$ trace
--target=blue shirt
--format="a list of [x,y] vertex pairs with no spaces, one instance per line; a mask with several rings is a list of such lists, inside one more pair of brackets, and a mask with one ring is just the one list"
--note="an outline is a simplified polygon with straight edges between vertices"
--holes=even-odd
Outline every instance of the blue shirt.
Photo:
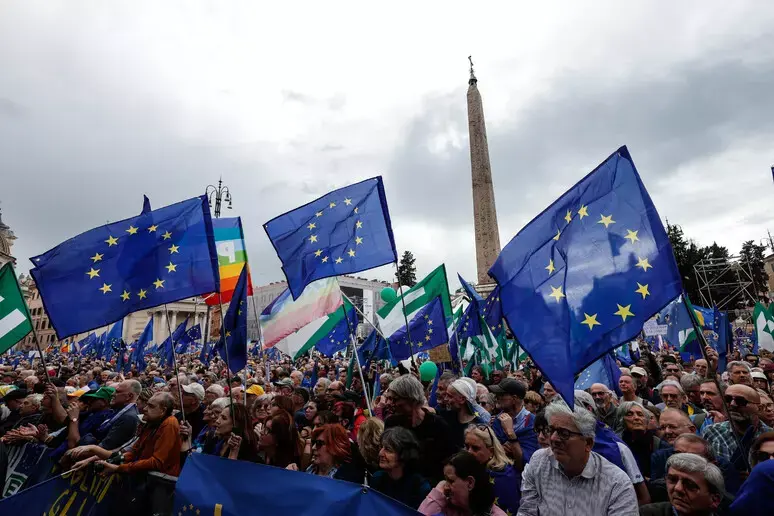
[[[523,462],[528,463],[533,453],[539,449],[539,445],[537,441],[537,437],[534,431],[534,415],[523,407],[521,411],[515,417],[513,423],[514,431],[521,446],[523,454]],[[491,427],[495,435],[502,444],[507,443],[508,438],[502,427],[500,420],[496,416],[491,418]]]

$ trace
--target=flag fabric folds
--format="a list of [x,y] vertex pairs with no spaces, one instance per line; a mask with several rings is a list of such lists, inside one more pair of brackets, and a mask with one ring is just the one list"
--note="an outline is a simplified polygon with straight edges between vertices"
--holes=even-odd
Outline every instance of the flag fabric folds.
[[[212,220],[219,270],[220,284],[220,299],[216,293],[204,297],[205,303],[211,306],[230,302],[242,267],[248,262],[240,216],[232,218],[217,218]],[[252,295],[253,291],[251,279],[248,268],[248,295]]]
[[168,336],[159,347],[161,354],[159,364],[162,367],[171,367],[174,360],[174,355],[175,343],[182,337],[186,330],[188,320],[187,318],[182,321],[172,333],[172,335]]
[[32,259],[35,267],[30,271],[40,291],[44,306],[59,339],[106,325],[134,312],[197,295],[219,290],[217,259],[213,238],[213,231],[207,199],[202,196],[89,230],[60,244],[51,250]]
[[196,343],[200,340],[202,335],[200,326],[201,325],[197,324],[189,329],[183,334],[178,342],[178,345],[176,351],[179,354],[188,352],[188,348],[192,345],[196,346]]
[[604,384],[610,389],[620,394],[618,386],[618,381],[621,375],[620,369],[615,360],[610,353],[606,353],[605,355],[593,363],[581,373],[575,383],[574,389],[579,390],[585,390],[590,388],[593,384],[598,383]]
[[373,329],[366,339],[360,346],[357,351],[360,364],[365,368],[369,365],[372,360],[391,360],[391,358],[388,343]]
[[500,286],[500,298],[504,315],[513,333],[551,383],[567,402],[572,405],[574,376],[611,349],[631,339],[640,332],[645,321],[681,293],[682,287],[672,249],[658,214],[638,174],[626,147],[621,147],[601,164],[522,229],[505,247],[489,271]]
[[405,325],[389,337],[390,352],[394,360],[405,360],[416,354],[433,348],[448,342],[448,335],[441,297],[439,296],[415,313],[409,321],[408,329]]
[[225,343],[227,347],[230,370],[235,372],[244,369],[247,361],[247,313],[248,309],[247,300],[248,282],[247,266],[244,265],[234,290],[233,296],[225,315],[223,325],[223,333],[221,339],[225,338]]
[[308,284],[318,279],[354,273],[397,261],[397,256],[382,178],[378,176],[331,192],[305,205],[277,217],[264,224],[264,228],[280,259],[293,299],[298,299]]
[[[406,326],[406,319],[411,320],[417,312],[440,296],[444,315],[450,324],[453,316],[446,272],[445,265],[441,265],[414,286],[403,292],[402,301],[400,295],[393,301],[388,303],[377,311],[379,326],[384,336],[388,339],[397,331]],[[405,316],[403,307],[405,302]]]
[[754,308],[753,314],[754,334],[758,349],[763,349],[774,352],[774,304],[770,304],[767,309],[762,303],[757,302]]
[[[207,454],[192,454],[186,461],[176,486],[173,509],[173,514],[201,511],[201,515],[218,514],[222,516],[232,516],[256,513],[256,501],[259,501],[261,516],[306,516],[332,514],[345,514],[349,516],[406,516],[419,514],[412,509],[382,494],[358,484],[290,471],[284,469],[242,461],[231,460]],[[182,512],[184,507],[188,508],[188,512]]]
[[78,353],[81,355],[85,355],[93,351],[98,340],[95,332],[91,332],[89,335],[78,342]]
[[8,350],[33,330],[28,310],[19,286],[11,262],[0,267],[0,354]]
[[[277,350],[295,359],[307,353],[313,348],[330,357],[335,352],[346,348],[349,343],[349,333],[354,332],[358,322],[354,308],[348,300],[344,299],[343,304],[332,312],[311,322],[280,341],[273,347],[267,347],[266,350]],[[349,327],[345,318],[345,312],[349,320]]]
[[110,360],[114,352],[122,342],[123,334],[123,319],[121,319],[112,325],[105,338],[105,342],[103,347],[105,359]]
[[137,371],[140,372],[144,371],[147,366],[145,359],[146,348],[153,339],[154,327],[154,318],[150,317],[136,345],[132,355],[131,362],[137,365]]
[[358,323],[357,313],[353,306],[347,300],[336,312],[328,316],[329,323],[334,325],[330,331],[317,341],[314,346],[322,355],[330,357],[335,353],[346,349],[352,341],[353,334],[356,330]]
[[289,289],[284,291],[262,311],[260,318],[261,332],[264,347],[270,347],[312,322],[336,311],[342,305],[342,298],[338,280],[334,278],[325,278],[311,283],[298,298],[294,300]]

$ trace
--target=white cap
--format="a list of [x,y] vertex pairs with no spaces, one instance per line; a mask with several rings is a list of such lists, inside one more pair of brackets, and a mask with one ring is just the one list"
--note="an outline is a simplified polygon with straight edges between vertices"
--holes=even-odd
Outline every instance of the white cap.
[[203,386],[197,383],[192,383],[187,385],[182,385],[180,386],[185,393],[191,394],[195,395],[201,402],[205,397],[205,391]]
[[632,367],[631,370],[631,374],[636,374],[642,376],[648,376],[647,372],[644,368],[640,367]]

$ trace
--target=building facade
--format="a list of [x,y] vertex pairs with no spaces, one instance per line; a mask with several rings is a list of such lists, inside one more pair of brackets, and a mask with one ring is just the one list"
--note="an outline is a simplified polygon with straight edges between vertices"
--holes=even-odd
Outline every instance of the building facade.
[[11,252],[11,248],[16,238],[10,227],[3,223],[2,218],[2,213],[0,210],[0,267],[9,262],[15,263],[15,260]]

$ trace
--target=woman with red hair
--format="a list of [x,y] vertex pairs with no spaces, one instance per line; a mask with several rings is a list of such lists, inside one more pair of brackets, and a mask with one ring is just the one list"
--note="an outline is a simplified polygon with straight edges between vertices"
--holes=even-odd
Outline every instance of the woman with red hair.
[[312,463],[305,472],[328,477],[362,484],[364,477],[364,469],[362,459],[350,440],[347,430],[341,424],[328,424],[317,428],[313,431],[311,440],[313,453]]

